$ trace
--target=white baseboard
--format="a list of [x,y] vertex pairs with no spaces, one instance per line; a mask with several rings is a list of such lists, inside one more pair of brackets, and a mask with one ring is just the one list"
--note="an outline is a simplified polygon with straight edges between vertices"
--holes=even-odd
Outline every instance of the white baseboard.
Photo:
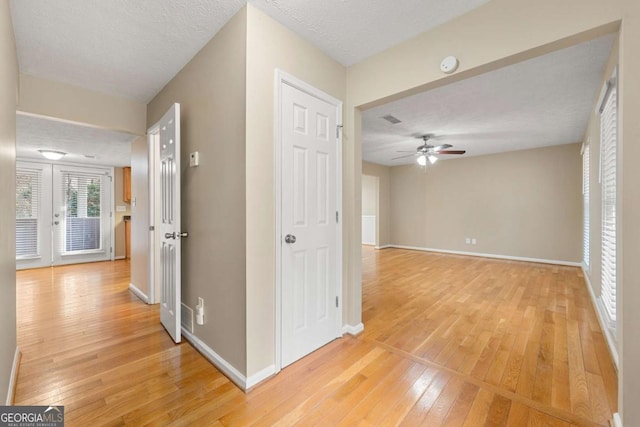
[[115,255],[114,260],[122,260],[126,258],[125,256],[116,256]]
[[504,255],[461,251],[431,248],[397,245],[390,245],[386,246],[400,249],[415,250],[420,251],[441,253],[459,255],[508,260],[549,264],[577,267],[583,266],[580,262],[574,262],[557,260],[553,260],[533,258]]
[[257,373],[248,377],[246,381],[246,390],[248,390],[276,374],[275,365],[271,365]]
[[616,413],[613,414],[613,426],[616,427],[623,427],[622,418],[621,420],[620,414],[616,412]]
[[246,377],[208,346],[197,337],[186,330],[187,329],[182,328],[182,336],[188,341],[206,358],[218,369],[242,390],[246,392],[248,388],[248,382]]
[[380,246],[376,246],[375,249],[381,250],[380,249],[392,248],[394,246],[390,245],[384,245]]
[[149,300],[148,296],[134,285],[135,284],[130,283],[129,286],[129,290],[136,296],[141,300],[147,304],[149,304]]
[[21,352],[18,346],[15,351],[14,356],[7,393],[6,401],[5,405],[8,406],[13,405],[17,383],[17,379],[21,357]]
[[616,370],[619,370],[619,357],[615,340],[612,334],[607,321],[602,312],[602,307],[598,302],[598,300],[594,292],[588,275],[583,264],[582,268],[585,281],[591,300],[592,304],[605,339],[616,368]]
[[343,334],[349,334],[353,336],[355,336],[363,332],[364,331],[364,327],[363,323],[360,323],[356,325],[343,325],[342,330]]

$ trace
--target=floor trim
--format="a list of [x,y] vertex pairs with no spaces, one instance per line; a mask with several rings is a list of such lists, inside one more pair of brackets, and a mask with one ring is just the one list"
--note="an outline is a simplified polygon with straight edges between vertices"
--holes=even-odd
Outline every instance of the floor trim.
[[623,427],[622,419],[621,418],[620,414],[616,412],[616,413],[613,414],[613,426],[616,427]]
[[379,246],[377,246],[374,248],[380,250],[382,249],[391,248],[394,246],[390,245],[383,245]]
[[246,381],[246,390],[249,390],[263,381],[275,375],[276,373],[275,364],[273,364],[260,371],[255,374],[248,377]]
[[129,289],[134,295],[147,304],[149,304],[149,299],[147,295],[138,288],[132,283],[129,284]]
[[517,261],[540,263],[577,267],[581,267],[583,265],[579,262],[575,262],[556,260],[552,260],[535,258],[512,256],[507,255],[491,254],[472,252],[461,251],[431,248],[400,245],[388,245],[387,247],[402,249],[449,254],[470,256]]
[[208,360],[228,378],[242,390],[246,392],[248,388],[247,386],[248,382],[246,377],[228,362],[202,341],[196,336],[188,331],[184,328],[182,328],[182,336],[190,343]]
[[619,373],[619,357],[615,340],[611,333],[611,329],[609,328],[608,323],[603,316],[601,309],[601,307],[593,290],[589,276],[586,271],[584,266],[582,266],[583,275],[585,280],[585,284],[588,290],[595,313],[602,331],[607,343],[607,345],[616,369]]
[[8,387],[6,401],[5,405],[10,406],[14,404],[15,394],[16,393],[17,381],[18,376],[21,357],[22,355],[19,347],[16,347],[12,368],[10,375],[10,379]]
[[354,336],[356,336],[360,334],[364,331],[364,327],[363,323],[360,323],[356,325],[344,325],[342,328],[342,333],[344,334],[348,334]]

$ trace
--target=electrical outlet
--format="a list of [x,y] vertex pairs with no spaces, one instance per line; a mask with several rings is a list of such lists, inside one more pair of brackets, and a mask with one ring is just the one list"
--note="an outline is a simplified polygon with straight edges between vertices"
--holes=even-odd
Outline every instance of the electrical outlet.
[[465,243],[467,244],[471,244],[471,238],[467,238],[469,237],[465,238]]
[[472,238],[471,240],[471,244],[474,245],[476,245],[477,241],[476,238]]
[[196,313],[196,322],[198,325],[202,325],[205,323],[204,316],[204,302],[203,298],[199,297],[198,298],[198,303],[196,306],[195,315]]

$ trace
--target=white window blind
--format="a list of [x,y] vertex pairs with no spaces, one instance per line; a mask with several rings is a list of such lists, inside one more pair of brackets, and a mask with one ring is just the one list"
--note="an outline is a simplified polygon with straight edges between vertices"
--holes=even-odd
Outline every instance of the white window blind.
[[601,159],[602,211],[602,302],[606,312],[612,322],[616,321],[616,184],[617,162],[617,91],[615,85],[611,85],[601,108]]
[[583,258],[584,264],[588,267],[590,263],[590,146],[586,144],[583,154]]
[[16,168],[16,223],[15,227],[16,235],[16,259],[34,258],[40,256],[40,252],[38,236],[38,222],[40,210],[42,208],[39,204],[42,185],[42,175],[40,170]]
[[61,178],[62,185],[64,220],[65,224],[61,252],[66,253],[81,251],[101,250],[101,176],[97,174],[85,174],[76,172],[64,171]]

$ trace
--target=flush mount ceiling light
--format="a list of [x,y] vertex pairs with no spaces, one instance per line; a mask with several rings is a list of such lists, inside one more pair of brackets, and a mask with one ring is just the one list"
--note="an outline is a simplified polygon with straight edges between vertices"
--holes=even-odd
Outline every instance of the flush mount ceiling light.
[[44,157],[50,160],[58,160],[60,159],[68,153],[63,152],[51,150],[41,149],[42,150],[38,150]]

